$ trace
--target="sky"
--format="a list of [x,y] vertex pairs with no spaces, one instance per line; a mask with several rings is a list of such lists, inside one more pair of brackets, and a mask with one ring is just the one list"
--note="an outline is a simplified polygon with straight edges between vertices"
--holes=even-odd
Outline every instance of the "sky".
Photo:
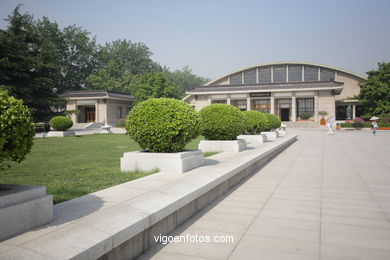
[[368,0],[329,0],[325,1],[313,0],[276,0],[272,1],[228,0],[126,0],[0,0],[0,28],[4,29],[7,24],[4,20],[19,3],[23,4],[21,11],[33,14],[35,18],[48,17],[51,21],[55,21],[62,27],[75,24],[82,27],[96,37],[98,43],[102,44],[119,39],[125,39],[146,44],[153,53],[152,59],[174,70],[189,66],[195,74],[208,78],[214,79],[244,67],[262,63],[284,61],[301,61],[317,63],[342,68],[365,76],[365,72],[377,68],[377,62],[390,62],[390,0]]

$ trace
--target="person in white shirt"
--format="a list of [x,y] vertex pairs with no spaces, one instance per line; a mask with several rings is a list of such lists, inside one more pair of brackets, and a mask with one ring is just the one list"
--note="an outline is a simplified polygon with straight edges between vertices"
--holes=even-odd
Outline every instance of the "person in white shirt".
[[378,125],[376,121],[374,120],[372,121],[371,122],[372,135],[375,136],[376,134],[376,130],[378,127]]

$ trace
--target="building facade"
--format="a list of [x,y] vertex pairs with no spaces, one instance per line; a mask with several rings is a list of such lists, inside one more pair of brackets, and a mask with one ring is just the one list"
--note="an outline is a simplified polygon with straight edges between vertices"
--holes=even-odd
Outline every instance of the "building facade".
[[318,125],[319,119],[318,111],[326,111],[329,116],[336,116],[337,120],[346,120],[348,107],[350,107],[352,118],[361,115],[356,96],[360,93],[359,81],[366,81],[365,77],[352,72],[324,65],[300,62],[279,62],[262,64],[249,67],[233,72],[186,92],[187,96],[183,99],[198,110],[212,103],[221,103],[233,105],[241,110],[254,110],[278,115],[282,121],[288,122],[292,125]]
[[71,118],[74,124],[79,123],[106,123],[115,126],[116,123],[127,116],[133,105],[134,100],[132,96],[124,93],[104,90],[89,90],[87,91],[75,91],[69,92],[61,96],[62,97],[68,100],[66,110],[77,110],[81,112],[78,114],[72,114]]

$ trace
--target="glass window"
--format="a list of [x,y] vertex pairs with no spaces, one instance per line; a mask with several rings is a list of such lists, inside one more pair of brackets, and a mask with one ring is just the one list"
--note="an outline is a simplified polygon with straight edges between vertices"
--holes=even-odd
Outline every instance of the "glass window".
[[231,105],[235,106],[236,107],[242,111],[248,110],[247,109],[247,100],[231,100]]
[[309,66],[304,66],[304,81],[318,81],[318,69],[317,67]]
[[211,103],[214,104],[218,103],[221,104],[227,104],[227,100],[212,100]]
[[299,118],[302,113],[307,113],[311,115],[312,117],[314,114],[314,98],[299,98],[301,99],[297,99],[297,114]]
[[265,113],[270,113],[270,100],[268,99],[263,99],[261,100],[252,100],[252,109],[256,111],[259,111]]
[[336,105],[336,120],[345,120],[346,118],[347,105]]
[[239,74],[236,74],[232,76],[230,76],[230,83],[231,85],[235,85],[242,84],[242,73],[237,73]]
[[321,81],[334,81],[335,79],[335,72],[332,70],[321,68],[320,71],[320,77]]
[[286,82],[286,66],[274,66],[273,69],[273,82],[277,82],[275,83],[282,82]]
[[289,82],[301,82],[302,80],[302,66],[295,66],[289,65],[288,70],[288,78]]
[[117,119],[121,119],[122,117],[122,107],[120,106],[118,107],[117,108]]
[[271,67],[263,67],[258,69],[259,73],[259,83],[271,83]]
[[244,83],[247,84],[256,84],[256,70],[251,70],[249,71],[245,71],[244,74]]

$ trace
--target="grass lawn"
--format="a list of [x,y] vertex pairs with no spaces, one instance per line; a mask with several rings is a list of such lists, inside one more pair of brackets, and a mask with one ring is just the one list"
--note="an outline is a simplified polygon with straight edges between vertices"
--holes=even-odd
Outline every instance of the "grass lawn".
[[[120,172],[120,158],[124,152],[138,150],[141,148],[125,134],[95,134],[75,137],[53,138],[38,138],[34,140],[34,144],[31,151],[27,156],[26,160],[19,164],[13,164],[12,168],[0,172],[0,183],[5,184],[13,184],[42,185],[47,186],[48,193],[54,195],[54,203],[58,203],[115,185],[148,175],[154,172],[134,172],[124,173]],[[186,149],[197,149],[197,146],[202,137],[193,140],[187,145]]]

